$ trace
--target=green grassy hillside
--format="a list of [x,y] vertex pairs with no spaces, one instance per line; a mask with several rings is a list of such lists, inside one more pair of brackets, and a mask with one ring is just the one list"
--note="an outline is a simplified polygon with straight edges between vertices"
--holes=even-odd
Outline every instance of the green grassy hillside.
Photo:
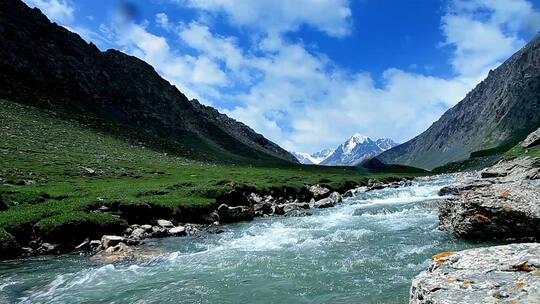
[[12,235],[28,228],[50,230],[67,223],[90,223],[105,226],[123,222],[120,218],[107,214],[89,213],[90,206],[104,203],[129,204],[143,204],[150,203],[175,210],[182,207],[201,207],[215,202],[216,197],[229,191],[236,185],[248,185],[262,190],[288,186],[297,189],[306,184],[322,183],[337,189],[350,181],[360,183],[367,178],[381,178],[415,174],[408,171],[375,173],[348,167],[327,167],[300,165],[278,160],[250,161],[211,151],[212,147],[198,141],[167,142],[148,133],[109,121],[87,117],[75,116],[71,113],[53,112],[4,100],[0,100],[0,197],[0,241],[5,246],[12,241]]
[[502,159],[509,160],[518,157],[525,156],[536,157],[540,156],[540,146],[536,146],[528,149],[523,149],[521,146],[521,141],[512,141],[512,142],[490,149],[482,150],[471,153],[469,158],[463,161],[456,162],[452,162],[436,168],[432,170],[432,173],[449,173],[483,169],[484,168],[492,165]]

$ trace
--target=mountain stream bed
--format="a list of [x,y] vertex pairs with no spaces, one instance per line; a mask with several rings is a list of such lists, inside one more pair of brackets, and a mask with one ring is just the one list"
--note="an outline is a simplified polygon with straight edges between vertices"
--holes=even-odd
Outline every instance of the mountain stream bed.
[[409,187],[376,190],[346,199],[334,208],[311,210],[313,216],[259,218],[251,222],[220,226],[221,234],[204,234],[200,236],[147,240],[147,244],[159,252],[153,258],[121,264],[102,265],[91,262],[88,255],[73,254],[35,257],[4,262],[0,262],[0,303],[408,303],[408,294],[412,278],[427,268],[430,257],[439,252],[460,250],[483,245],[465,241],[439,230],[436,201],[438,189],[455,181],[451,176],[441,176],[428,181],[416,181]]

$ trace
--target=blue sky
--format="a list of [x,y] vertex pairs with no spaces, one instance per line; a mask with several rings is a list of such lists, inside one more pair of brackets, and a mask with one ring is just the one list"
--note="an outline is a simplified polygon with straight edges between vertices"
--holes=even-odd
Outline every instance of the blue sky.
[[518,50],[540,30],[540,2],[527,0],[239,0],[149,0],[145,1],[79,0],[24,0],[30,7],[38,7],[52,20],[80,34],[85,40],[94,42],[101,50],[115,48],[145,60],[190,98],[196,98],[243,122],[272,140],[292,151],[314,152],[327,147],[334,147],[356,132],[374,138],[389,137],[401,143],[422,132],[446,110],[455,104],[493,69]]

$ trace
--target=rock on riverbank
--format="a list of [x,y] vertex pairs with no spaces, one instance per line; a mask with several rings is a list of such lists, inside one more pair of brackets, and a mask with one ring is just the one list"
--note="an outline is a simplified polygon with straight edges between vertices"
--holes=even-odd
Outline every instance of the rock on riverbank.
[[456,185],[441,189],[440,195],[453,194],[459,196],[445,200],[439,206],[439,212],[440,228],[454,233],[461,237],[473,239],[486,240],[494,239],[508,241],[515,241],[540,240],[540,157],[534,158],[523,157],[508,161],[503,161],[489,168],[483,170],[471,178],[462,178],[461,182]]
[[448,252],[435,255],[432,260],[428,270],[419,274],[413,281],[410,293],[410,304],[419,304],[436,303],[440,304],[483,303],[539,303],[540,297],[540,243],[522,243],[473,249],[457,252]]

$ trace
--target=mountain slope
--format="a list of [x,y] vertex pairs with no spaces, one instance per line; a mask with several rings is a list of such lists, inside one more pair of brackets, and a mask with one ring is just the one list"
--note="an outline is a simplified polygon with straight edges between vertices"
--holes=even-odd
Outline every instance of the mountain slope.
[[0,4],[0,97],[48,109],[62,108],[92,116],[101,116],[149,131],[171,140],[183,143],[190,147],[192,155],[202,155],[211,160],[243,161],[258,160],[282,160],[297,162],[292,155],[243,124],[232,119],[212,108],[201,105],[196,100],[190,101],[174,86],[159,76],[151,66],[138,59],[115,50],[101,52],[93,43],[88,44],[77,35],[51,22],[37,9],[31,9],[18,0],[4,0]]
[[400,164],[429,169],[454,161],[460,161],[468,158],[471,152],[493,148],[514,141],[521,139],[540,125],[540,35],[537,35],[534,39],[495,70],[490,72],[487,78],[479,84],[459,103],[444,113],[441,118],[430,126],[426,131],[409,141],[380,154],[377,158],[387,164]]

